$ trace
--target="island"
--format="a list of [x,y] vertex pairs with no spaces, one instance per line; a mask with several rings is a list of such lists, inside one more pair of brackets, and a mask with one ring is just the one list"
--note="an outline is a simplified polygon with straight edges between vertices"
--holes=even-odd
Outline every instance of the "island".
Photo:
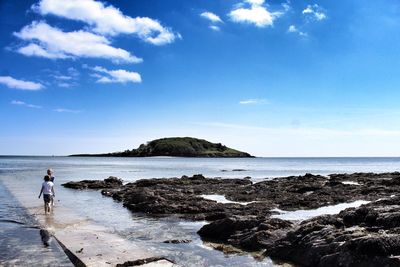
[[222,157],[231,158],[238,157],[236,158],[253,157],[248,153],[233,149],[219,143],[213,143],[203,139],[188,137],[172,137],[170,138],[162,138],[151,141],[146,144],[141,144],[137,149],[127,150],[120,152],[116,152],[100,154],[75,154],[70,156],[88,157],[92,156],[99,157],[143,157],[162,156],[185,157]]

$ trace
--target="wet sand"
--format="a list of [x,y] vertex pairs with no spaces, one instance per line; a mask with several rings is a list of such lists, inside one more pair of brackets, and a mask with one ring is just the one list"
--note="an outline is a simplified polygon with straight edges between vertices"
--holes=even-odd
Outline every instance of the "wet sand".
[[[122,238],[116,234],[110,233],[108,229],[90,220],[84,218],[80,218],[73,210],[63,206],[56,197],[54,210],[51,214],[45,215],[43,207],[43,200],[37,198],[38,193],[25,185],[21,182],[9,179],[3,179],[3,183],[28,212],[31,215],[37,220],[41,228],[45,229],[59,241],[65,250],[69,251],[72,257],[75,256],[80,260],[74,263],[79,265],[79,261],[87,266],[111,266],[128,261],[132,261],[163,256],[161,255],[154,255],[154,252],[147,251],[131,241]],[[140,266],[176,266],[167,260],[160,260],[154,262],[142,265]]]

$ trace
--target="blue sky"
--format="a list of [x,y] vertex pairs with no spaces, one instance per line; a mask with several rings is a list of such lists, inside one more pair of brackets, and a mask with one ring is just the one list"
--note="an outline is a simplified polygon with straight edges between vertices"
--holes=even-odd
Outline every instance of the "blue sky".
[[112,1],[76,0],[66,2],[54,0],[18,1],[0,1],[0,124],[0,154],[57,155],[105,152],[124,150],[156,138],[172,136],[192,136],[223,143],[259,156],[399,156],[400,146],[399,68],[400,4],[397,0],[367,1],[356,0],[320,1],[205,0],[201,1],[129,0]]

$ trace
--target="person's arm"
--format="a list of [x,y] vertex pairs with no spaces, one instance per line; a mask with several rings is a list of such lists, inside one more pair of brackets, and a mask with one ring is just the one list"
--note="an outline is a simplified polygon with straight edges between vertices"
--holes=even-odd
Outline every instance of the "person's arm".
[[55,197],[54,185],[51,190],[52,190],[53,197]]
[[38,198],[40,198],[43,191],[43,184],[39,195]]

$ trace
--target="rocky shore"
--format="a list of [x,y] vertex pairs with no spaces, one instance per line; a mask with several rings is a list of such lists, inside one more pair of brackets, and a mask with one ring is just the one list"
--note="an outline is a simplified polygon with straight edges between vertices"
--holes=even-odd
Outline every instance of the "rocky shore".
[[[212,179],[197,175],[190,177],[185,176],[178,178],[141,180],[123,185],[121,180],[111,177],[103,181],[94,181],[88,180],[66,184],[69,188],[82,189],[102,189],[101,193],[123,203],[130,211],[144,213],[154,216],[176,215],[186,219],[210,221],[197,232],[205,240],[233,246],[249,251],[264,251],[265,255],[281,261],[291,262],[301,266],[400,266],[400,197],[400,172],[375,174],[371,173],[333,174],[327,177],[309,174],[274,179],[253,184],[250,179]],[[290,211],[303,209],[308,210],[331,205],[352,202],[358,200],[371,201],[360,207],[346,209],[335,215],[324,215],[305,220],[290,221],[273,217],[281,210]],[[220,195],[225,197],[227,201],[219,202],[209,199],[208,195]]]

